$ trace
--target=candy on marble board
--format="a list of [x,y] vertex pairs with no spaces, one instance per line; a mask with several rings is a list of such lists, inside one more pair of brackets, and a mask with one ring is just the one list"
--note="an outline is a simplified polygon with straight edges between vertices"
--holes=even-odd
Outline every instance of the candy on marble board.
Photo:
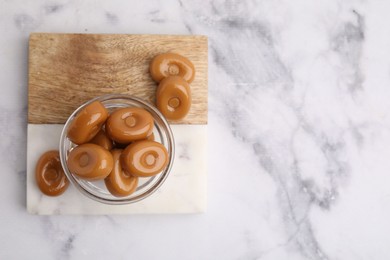
[[69,185],[69,181],[66,176],[61,165],[59,156],[59,152],[52,150],[53,151],[48,151],[41,155],[36,165],[35,176],[37,184],[39,188],[45,195],[52,196],[58,196],[65,192]]

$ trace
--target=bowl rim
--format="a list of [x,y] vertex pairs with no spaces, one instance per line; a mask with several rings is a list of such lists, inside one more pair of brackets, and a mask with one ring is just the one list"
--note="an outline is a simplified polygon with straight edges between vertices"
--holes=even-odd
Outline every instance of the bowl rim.
[[[152,104],[139,98],[125,94],[107,94],[89,100],[81,105],[70,115],[65,123],[61,133],[59,145],[59,152],[61,164],[65,174],[74,187],[81,193],[87,197],[95,201],[110,205],[122,205],[135,203],[145,199],[154,193],[166,180],[173,166],[175,154],[175,143],[173,133],[167,120],[161,112]],[[154,185],[144,192],[130,199],[126,198],[117,197],[117,199],[111,199],[103,198],[91,192],[83,187],[69,170],[66,161],[67,156],[64,145],[67,138],[67,132],[71,121],[79,111],[83,109],[86,106],[96,101],[101,101],[112,100],[114,99],[126,99],[146,107],[154,112],[162,122],[165,129],[161,132],[166,132],[169,160],[167,166],[163,172],[159,173],[160,177]]]

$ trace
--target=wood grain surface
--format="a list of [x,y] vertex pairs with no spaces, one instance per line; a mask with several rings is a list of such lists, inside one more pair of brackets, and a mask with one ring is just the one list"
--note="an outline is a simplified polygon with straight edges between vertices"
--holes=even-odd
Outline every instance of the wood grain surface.
[[151,79],[148,69],[150,61],[155,55],[166,52],[174,52],[185,56],[192,61],[196,69],[195,80],[191,83],[192,99],[193,104],[189,113],[183,120],[170,122],[180,124],[207,124],[208,62],[208,52],[207,37],[201,36],[165,35],[126,35],[104,34],[63,34],[35,33],[30,35],[29,46],[29,80],[28,103],[28,122],[33,124],[54,123],[64,123],[73,110],[86,101],[100,95],[118,93],[133,95],[148,101],[154,104],[157,84]]

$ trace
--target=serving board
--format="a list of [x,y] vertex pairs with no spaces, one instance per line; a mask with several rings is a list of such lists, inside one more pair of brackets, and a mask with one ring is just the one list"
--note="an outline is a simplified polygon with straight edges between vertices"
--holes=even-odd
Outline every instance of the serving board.
[[159,35],[133,35],[111,34],[66,34],[32,33],[29,39],[29,66],[28,123],[39,124],[52,123],[63,124],[71,113],[81,104],[97,96],[112,93],[130,94],[154,103],[157,84],[151,78],[148,70],[151,59],[158,54],[168,52],[175,52],[188,58],[194,65],[196,69],[195,79],[190,85],[192,93],[192,106],[187,116],[183,119],[171,123],[184,124],[207,124],[207,69],[208,65],[207,52],[207,36]]
[[[29,42],[29,72],[28,117],[27,170],[27,210],[33,214],[101,214],[196,213],[205,211],[206,207],[207,153],[207,85],[208,55],[207,36],[161,35],[83,34],[66,34],[32,33]],[[100,95],[118,93],[133,95],[154,104],[157,84],[151,78],[148,71],[149,63],[154,56],[166,52],[176,52],[188,58],[194,63],[196,71],[195,79],[190,85],[192,93],[192,105],[188,115],[182,120],[170,122],[175,139],[176,151],[174,164],[170,174],[165,182],[156,193],[144,200],[134,204],[115,206],[102,204],[85,197],[72,186],[60,197],[49,197],[42,194],[35,183],[35,165],[40,155],[47,150],[58,149],[59,137],[64,123],[73,110],[86,101]]]

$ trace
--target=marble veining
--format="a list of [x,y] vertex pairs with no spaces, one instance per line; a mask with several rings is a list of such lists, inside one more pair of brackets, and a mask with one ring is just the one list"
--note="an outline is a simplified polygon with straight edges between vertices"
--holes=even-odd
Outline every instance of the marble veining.
[[62,11],[60,10],[64,8],[64,5],[58,4],[48,4],[44,6],[45,13],[48,14],[52,14]]
[[[3,178],[8,180],[0,184],[1,228],[0,259],[52,258],[67,259],[237,259],[380,259],[390,259],[388,244],[390,240],[390,176],[390,131],[390,52],[389,1],[343,0],[317,1],[303,0],[185,1],[179,0],[157,1],[102,1],[48,0],[26,1],[0,1],[0,29],[4,36],[0,39],[1,67],[0,129]],[[26,50],[28,34],[34,31],[52,32],[200,34],[209,36],[209,91],[208,212],[200,215],[124,216],[61,216],[39,217],[28,215],[25,208],[27,55]],[[17,250],[20,244],[25,244],[24,250]],[[182,160],[188,155],[183,151]]]

